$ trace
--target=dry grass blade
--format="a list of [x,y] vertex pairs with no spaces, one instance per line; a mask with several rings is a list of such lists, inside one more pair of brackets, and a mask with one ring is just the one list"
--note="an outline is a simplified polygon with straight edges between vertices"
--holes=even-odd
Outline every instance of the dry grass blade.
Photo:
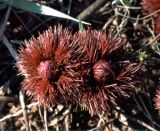
[[48,127],[47,114],[47,110],[48,109],[44,108],[44,118],[45,126],[45,130],[48,131]]
[[12,0],[9,2],[9,4],[5,17],[4,21],[1,27],[0,28],[0,42],[3,35],[6,25],[7,21],[8,21],[11,10],[11,8]]
[[[26,108],[24,100],[24,94],[20,89],[19,96],[20,101],[22,108],[24,117],[26,126],[26,131],[29,131],[29,124],[27,114]],[[8,49],[12,57],[17,61],[19,61],[20,58],[19,57],[17,53],[9,42],[6,36],[4,35],[3,34],[2,40],[5,45]]]
[[77,16],[78,19],[85,19],[95,11],[99,6],[103,5],[106,1],[107,0],[96,0],[93,4],[88,7]]

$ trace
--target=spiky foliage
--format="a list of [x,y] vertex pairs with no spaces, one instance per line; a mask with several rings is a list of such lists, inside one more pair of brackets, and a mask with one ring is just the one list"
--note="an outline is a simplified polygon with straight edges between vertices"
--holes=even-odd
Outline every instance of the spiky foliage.
[[155,19],[155,24],[154,22],[155,30],[155,31],[157,34],[160,33],[160,23],[159,25],[160,21],[160,16],[156,18]]
[[141,4],[144,12],[148,14],[151,14],[159,10],[160,8],[160,0],[142,0],[142,3]]
[[[28,41],[26,41],[26,43],[25,47],[21,47],[19,51],[20,60],[17,64],[18,69],[19,67],[20,74],[24,75],[26,77],[25,78],[22,84],[22,88],[27,92],[27,94],[33,97],[33,100],[38,101],[42,104],[49,105],[51,104],[62,103],[69,101],[69,98],[72,100],[77,97],[76,93],[78,89],[79,88],[75,88],[80,84],[79,79],[76,75],[75,71],[78,67],[77,62],[81,57],[81,48],[79,48],[77,44],[73,41],[73,37],[72,33],[68,30],[67,29],[63,29],[61,28],[63,27],[59,26],[52,29],[51,27],[37,38],[33,37]],[[72,99],[72,97],[67,97],[71,95],[75,95]],[[74,76],[74,80],[73,82],[73,78]],[[74,90],[72,90],[73,88],[74,86]],[[67,89],[69,88],[70,90]]]
[[152,14],[153,19],[154,17],[154,23],[155,29],[154,29],[156,33],[160,33],[160,26],[159,25],[160,21],[160,17],[159,14],[160,16],[160,11],[157,10],[160,10],[160,0],[142,0],[141,6],[142,4],[143,13],[146,15],[151,15]]
[[115,106],[117,102],[117,97],[122,96],[129,97],[135,89],[135,84],[134,75],[139,68],[138,66],[134,66],[126,57],[123,48],[126,44],[126,40],[120,37],[116,38],[110,32],[107,36],[105,32],[92,30],[85,30],[81,32],[78,32],[74,35],[70,34],[72,33],[66,29],[61,29],[63,28],[59,26],[53,29],[51,28],[42,34],[37,38],[32,37],[30,41],[26,42],[26,47],[21,47],[19,53],[21,60],[17,64],[21,74],[25,76],[25,78],[22,84],[23,89],[31,96],[33,96],[33,99],[47,105],[59,103],[74,102],[78,103],[89,110],[90,114],[93,115],[99,113],[103,110],[108,111],[111,106]]
[[124,38],[120,37],[117,38],[112,35],[113,34],[109,32],[107,36],[105,32],[92,30],[84,30],[84,31],[77,33],[77,36],[79,44],[84,47],[84,51],[83,52],[86,60],[87,60],[86,64],[84,64],[80,67],[82,68],[81,73],[83,80],[83,86],[80,87],[83,88],[82,92],[78,92],[80,93],[80,104],[84,107],[88,109],[91,115],[93,115],[99,113],[103,110],[107,111],[109,110],[111,106],[115,106],[117,102],[117,97],[122,96],[129,97],[134,91],[136,82],[134,78],[134,74],[136,73],[139,68],[139,66],[135,65],[128,60],[125,55],[123,48],[126,44],[126,40]]
[[155,104],[156,110],[157,108],[160,112],[160,90],[157,90],[156,93]]

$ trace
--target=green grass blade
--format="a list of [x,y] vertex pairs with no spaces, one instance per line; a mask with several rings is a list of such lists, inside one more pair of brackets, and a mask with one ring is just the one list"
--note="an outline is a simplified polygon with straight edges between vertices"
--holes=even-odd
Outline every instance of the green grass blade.
[[82,32],[84,29],[83,25],[81,20],[79,20],[79,30]]
[[[80,21],[72,17],[61,12],[47,6],[43,5],[41,5],[41,4],[26,0],[13,0],[12,5],[13,6],[20,9],[35,13],[43,15],[46,15],[56,17],[67,19],[77,22],[78,22]],[[83,24],[91,25],[92,24],[82,21]],[[6,3],[9,4],[9,0],[4,0],[2,1]]]

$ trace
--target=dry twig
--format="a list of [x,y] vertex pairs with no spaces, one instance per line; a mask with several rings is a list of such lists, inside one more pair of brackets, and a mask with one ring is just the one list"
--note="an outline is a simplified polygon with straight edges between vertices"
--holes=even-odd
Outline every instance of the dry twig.
[[[123,115],[127,117],[129,119],[133,121],[138,123],[147,129],[153,131],[157,131],[157,130],[144,122],[140,120],[126,114],[122,111],[118,109],[115,110],[119,112],[118,113]],[[125,124],[124,123],[124,125],[125,125]]]
[[63,114],[55,116],[51,122],[50,121],[49,126],[56,125],[58,125],[58,122],[63,119],[68,115],[70,114],[71,110],[71,106],[63,112]]
[[[20,110],[15,113],[16,114],[11,114],[7,115],[4,117],[0,119],[0,123],[14,117],[16,117],[22,114],[23,113],[23,109],[20,109]],[[38,105],[38,102],[34,103],[32,103],[26,106],[28,108],[26,109],[30,109],[33,105],[34,106]]]

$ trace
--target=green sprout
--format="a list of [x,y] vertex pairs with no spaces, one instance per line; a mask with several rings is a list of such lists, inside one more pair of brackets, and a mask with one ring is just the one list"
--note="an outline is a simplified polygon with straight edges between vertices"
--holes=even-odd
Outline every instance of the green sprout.
[[148,55],[146,51],[142,51],[144,52],[140,52],[138,58],[141,62],[146,60],[148,57]]

